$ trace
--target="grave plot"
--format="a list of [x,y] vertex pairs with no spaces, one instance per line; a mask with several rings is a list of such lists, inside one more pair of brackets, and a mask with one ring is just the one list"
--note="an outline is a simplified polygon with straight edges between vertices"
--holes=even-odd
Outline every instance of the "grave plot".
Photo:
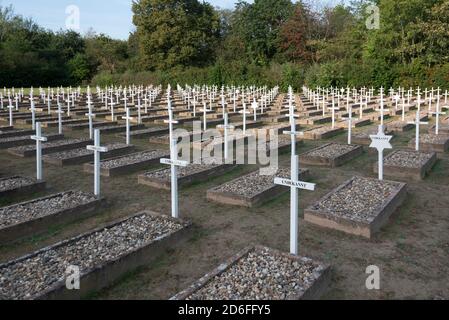
[[45,190],[46,184],[44,181],[38,181],[32,178],[19,176],[12,176],[14,177],[0,178],[0,199],[3,198],[10,197],[22,194],[30,194]]
[[[0,265],[0,297],[9,300],[62,299],[79,299],[110,285],[125,273],[152,262],[168,249],[173,248],[182,240],[187,237],[190,230],[190,223],[180,220],[158,215],[148,211],[142,212],[73,238],[69,239],[9,262]],[[67,290],[65,280],[66,270],[71,264],[80,267],[80,290]]]
[[344,132],[344,128],[337,128],[337,127],[333,129],[330,127],[319,127],[317,128],[304,131],[304,136],[303,138],[307,140],[317,140],[328,139],[333,137],[339,134]]
[[308,165],[323,166],[333,168],[341,166],[355,158],[363,154],[363,147],[358,145],[352,145],[333,143],[329,143],[322,146],[316,148],[312,150],[300,155],[300,163]]
[[14,130],[5,131],[0,133],[0,139],[13,137],[26,136],[30,136],[34,134],[35,132],[34,130],[16,129],[12,129]]
[[[208,200],[223,204],[247,207],[251,208],[262,204],[275,198],[281,194],[288,192],[288,188],[274,184],[275,177],[290,178],[290,168],[283,168],[273,175],[261,175],[259,170],[233,180],[211,189],[207,191],[207,198]],[[305,180],[309,179],[310,174],[308,169],[300,169],[300,179]]]
[[308,258],[295,256],[268,248],[259,246],[247,248],[222,264],[211,272],[207,274],[188,288],[170,299],[172,300],[305,300],[318,299],[326,292],[331,280],[330,267]]
[[[65,126],[65,129],[69,131],[82,130],[90,129],[89,128],[89,123],[82,123],[80,124],[70,124]],[[112,126],[117,125],[117,122],[103,121],[105,122],[93,122],[93,128],[95,129],[99,128]]]
[[[188,186],[193,184],[207,181],[220,176],[234,169],[236,165],[220,164],[215,164],[218,162],[212,161],[208,161],[204,164],[190,164],[186,167],[179,167],[177,171],[178,173],[178,184],[179,188]],[[144,173],[138,176],[138,183],[142,185],[146,185],[154,188],[166,190],[171,190],[171,169],[168,168]]]
[[[58,117],[53,117],[43,116],[41,117],[36,117],[36,122],[42,122],[40,123],[55,121],[59,121]],[[22,119],[17,119],[17,123],[22,124],[32,124],[32,122],[31,113],[29,117],[30,118]],[[69,120],[71,118],[67,116],[62,116],[61,119],[63,121]],[[15,118],[14,121],[16,121]]]
[[[145,138],[155,136],[168,134],[170,130],[166,127],[153,127],[148,129],[136,130],[130,132],[130,136],[137,139],[141,138]],[[124,137],[127,135],[125,134],[119,134],[119,136]]]
[[[169,145],[170,143],[170,135],[168,134],[162,134],[164,135],[151,136],[149,140],[150,143],[153,144],[158,144]],[[184,139],[188,138],[191,141],[194,134],[193,132],[185,133],[185,132],[181,134],[179,133],[174,133],[174,137],[178,138],[178,140]],[[199,135],[202,133],[198,132],[198,136]]]
[[[384,166],[383,171],[385,175],[397,178],[420,180],[425,178],[426,174],[430,172],[437,161],[437,154],[433,152],[419,152],[408,150],[398,150],[391,153],[384,158]],[[374,172],[378,174],[378,163],[376,163],[374,167]]]
[[[144,123],[153,122],[153,123],[157,120],[165,119],[168,117],[165,115],[143,115],[141,118],[142,123]],[[138,123],[138,121],[137,117],[136,117],[131,120],[131,123]]]
[[386,123],[386,127],[393,132],[405,132],[414,129],[415,125],[407,122],[399,121],[394,121],[387,124]]
[[12,130],[15,128],[12,126],[0,126],[0,133],[7,132]]
[[[361,145],[368,146],[373,142],[370,138],[371,135],[376,135],[378,132],[378,128],[374,127],[367,130],[353,134],[352,138],[352,142],[355,144]],[[388,125],[385,131],[385,135],[395,135],[393,131],[388,128]]]
[[[93,140],[85,139],[66,139],[62,140],[58,140],[53,142],[43,143],[41,148],[42,152],[42,155],[74,149],[85,147],[90,144],[93,144]],[[8,153],[16,156],[23,157],[32,157],[36,155],[36,145],[28,145],[26,146],[21,146],[13,148],[8,149]]]
[[[30,145],[35,143],[35,141],[31,139],[31,136],[20,136],[16,137],[12,137],[0,139],[0,149],[6,149],[15,147],[19,146]],[[49,142],[59,140],[64,138],[64,134],[49,134],[44,136],[47,137],[47,138]]]
[[382,226],[386,224],[389,218],[405,199],[407,193],[406,188],[406,184],[397,182],[388,181],[359,177],[354,177],[329,193],[316,203],[305,210],[304,215],[304,220],[322,227],[338,230],[347,233],[368,238],[371,238]]
[[[448,135],[449,135],[449,124],[439,124],[439,134]],[[429,134],[435,134],[436,130],[436,125],[434,125],[430,127],[428,131]]]
[[92,194],[79,191],[69,191],[21,203],[6,207],[0,208],[0,243],[11,242],[26,236],[35,235],[47,231],[49,227],[64,224],[92,215],[94,211],[98,208],[103,200],[96,197]]
[[[62,125],[64,126],[68,125],[81,124],[87,124],[88,126],[88,120],[82,119],[71,119],[69,120],[65,120],[61,121]],[[59,125],[59,121],[49,121],[47,122],[42,122],[42,127],[51,128],[57,128]]]
[[[170,157],[170,152],[165,150],[154,150],[152,151],[147,151],[135,153],[125,156],[110,159],[101,161],[100,168],[100,172],[102,176],[109,177],[132,173],[145,169],[152,165],[160,164],[160,159]],[[94,163],[84,164],[84,171],[90,173],[94,173]]]
[[[419,146],[420,150],[428,152],[434,152],[443,153],[449,150],[449,136],[442,134],[438,135],[432,134],[421,134],[419,140]],[[409,143],[409,148],[415,148],[416,139],[412,139]]]
[[327,123],[332,122],[332,117],[330,116],[314,116],[316,117],[304,118],[301,119],[297,122],[302,125],[318,125]]
[[[110,125],[112,126],[107,126],[99,128],[99,129],[101,132],[101,134],[105,134],[116,133],[125,132],[126,130],[126,125]],[[142,129],[146,127],[143,125],[130,125],[130,131],[131,131]]]
[[[79,148],[81,149],[76,149],[59,152],[46,155],[43,156],[43,162],[59,166],[74,165],[83,164],[94,160],[94,152],[86,149],[87,148]],[[135,147],[131,145],[127,145],[122,143],[114,143],[106,145],[108,152],[102,153],[102,158],[105,159],[122,155],[132,151]]]
[[[352,128],[357,128],[372,124],[370,119],[359,119],[353,118],[352,121]],[[348,121],[340,121],[336,123],[336,126],[339,128],[348,128]]]

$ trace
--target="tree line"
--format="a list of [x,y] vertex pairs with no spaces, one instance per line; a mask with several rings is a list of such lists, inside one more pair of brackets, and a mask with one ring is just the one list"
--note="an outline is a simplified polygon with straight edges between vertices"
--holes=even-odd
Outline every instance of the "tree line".
[[[316,1],[256,0],[251,4],[240,0],[232,11],[215,8],[207,2],[195,0],[137,0],[132,3],[134,31],[125,42],[91,32],[84,36],[72,31],[52,32],[41,28],[32,21],[15,15],[10,8],[0,8],[0,84],[5,86],[70,85],[91,83],[95,85],[141,83],[187,83],[261,85],[279,85],[285,90],[289,84],[297,90],[305,83],[310,86],[447,86],[449,79],[449,0],[360,0],[331,7],[316,7]],[[374,4],[379,10],[379,28],[367,28],[367,21],[372,18]]]

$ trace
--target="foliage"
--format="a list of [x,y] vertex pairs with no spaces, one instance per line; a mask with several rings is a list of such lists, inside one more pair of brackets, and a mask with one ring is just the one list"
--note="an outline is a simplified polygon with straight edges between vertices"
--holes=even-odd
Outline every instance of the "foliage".
[[[357,0],[348,5],[318,7],[317,1],[307,0],[293,2],[289,0],[256,0],[251,3],[239,1],[234,10],[224,10],[212,7],[209,3],[197,0],[137,0],[133,4],[135,30],[126,41],[112,39],[106,35],[89,32],[85,37],[71,31],[53,32],[43,29],[31,20],[15,15],[11,7],[0,7],[0,86],[25,86],[74,85],[87,82],[100,85],[142,83],[241,85],[278,85],[285,91],[290,84],[298,91],[304,83],[310,86],[434,86],[447,87],[449,79],[449,0]],[[380,29],[368,30],[365,22],[369,13],[365,10],[369,4],[376,4],[380,10]]]

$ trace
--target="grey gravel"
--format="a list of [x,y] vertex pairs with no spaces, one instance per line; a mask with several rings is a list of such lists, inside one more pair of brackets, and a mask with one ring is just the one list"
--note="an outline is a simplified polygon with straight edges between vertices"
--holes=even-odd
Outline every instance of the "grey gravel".
[[32,185],[36,183],[36,180],[32,178],[27,177],[15,176],[16,177],[12,177],[4,178],[0,179],[0,190],[1,192],[5,191],[12,190],[26,186]]
[[360,222],[372,222],[376,217],[376,212],[385,202],[399,187],[399,183],[387,181],[381,181],[374,179],[360,177],[356,177],[352,182],[336,192],[332,193],[329,197],[322,199],[310,209],[323,211],[330,215],[333,215],[350,220]]
[[[259,171],[256,171],[229,182],[221,185],[213,189],[213,191],[218,192],[222,192],[252,197],[260,193],[273,186],[274,186],[274,180],[276,177],[285,178],[290,178],[291,173],[289,168],[283,168],[279,169],[277,173],[273,175],[260,175]],[[304,170],[300,169],[300,177]]]
[[283,300],[290,299],[304,293],[320,276],[324,268],[310,259],[304,258],[297,260],[293,260],[287,255],[274,254],[270,249],[262,248],[250,252],[236,263],[220,274],[211,279],[206,285],[188,297],[187,300]]
[[[42,144],[42,148],[43,150],[47,148],[76,144],[78,143],[92,141],[88,139],[65,139],[63,140],[59,140],[52,142],[46,142]],[[24,146],[20,146],[13,148],[11,148],[11,150],[15,150],[20,152],[23,151],[31,151],[36,149],[36,147],[33,143],[33,145]]]
[[446,143],[449,139],[449,136],[445,135],[423,134],[421,135],[420,136],[420,143],[438,144],[442,144]]
[[[44,156],[44,158],[46,157],[50,157],[53,159],[60,159],[60,160],[73,158],[75,157],[87,155],[95,153],[92,151],[86,149],[88,148],[77,148],[79,149],[75,149],[59,152]],[[127,145],[122,143],[114,143],[112,144],[107,144],[108,151],[110,151],[127,147]]]
[[89,203],[97,198],[92,194],[79,191],[70,191],[59,194],[53,197],[49,197],[35,201],[18,204],[7,207],[0,208],[0,228],[4,228],[16,224],[21,223],[50,215],[60,211],[76,207],[82,204]]
[[384,165],[391,166],[399,167],[416,168],[420,168],[424,165],[433,157],[433,153],[420,152],[403,150],[399,150],[392,153],[387,156],[384,160]]
[[317,148],[310,151],[305,154],[305,155],[313,157],[320,157],[324,158],[333,159],[339,157],[348,153],[359,147],[355,145],[342,144],[332,143]]
[[65,280],[65,271],[69,265],[79,266],[81,275],[93,268],[101,265],[149,244],[160,238],[182,229],[183,225],[165,217],[156,217],[146,213],[131,218],[116,225],[88,235],[74,241],[69,241],[59,245],[40,252],[16,263],[0,267],[0,298],[7,299],[26,299],[38,294],[59,282]]
[[[207,170],[215,168],[222,165],[222,160],[218,159],[219,160],[213,159],[203,159],[202,164],[190,164],[186,167],[178,167],[177,172],[178,178],[181,178],[187,176]],[[171,168],[170,168],[160,170],[147,172],[142,175],[146,177],[154,179],[166,180],[170,179],[171,173]]]
[[119,167],[126,165],[136,164],[138,163],[160,158],[165,156],[169,157],[169,151],[163,150],[155,150],[151,151],[147,151],[136,153],[126,156],[114,159],[107,160],[101,161],[101,167],[107,169]]

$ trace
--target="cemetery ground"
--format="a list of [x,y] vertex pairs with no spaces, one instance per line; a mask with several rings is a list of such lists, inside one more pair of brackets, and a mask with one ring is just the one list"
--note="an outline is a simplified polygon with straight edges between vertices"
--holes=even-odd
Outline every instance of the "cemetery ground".
[[[392,216],[387,224],[370,240],[333,230],[317,227],[302,220],[303,210],[317,201],[334,188],[356,175],[377,178],[372,168],[377,159],[376,153],[366,153],[336,169],[306,165],[301,167],[310,169],[311,181],[318,184],[316,192],[300,191],[300,224],[299,241],[300,255],[312,258],[332,266],[332,281],[324,299],[398,299],[415,298],[430,299],[449,298],[449,270],[447,253],[449,249],[449,199],[447,195],[449,191],[449,158],[447,154],[439,154],[439,160],[427,178],[422,181],[403,180],[386,177],[386,179],[407,182],[409,194],[405,202]],[[212,180],[180,189],[180,216],[194,223],[191,237],[150,264],[127,274],[110,287],[87,297],[91,299],[167,299],[184,289],[221,263],[249,245],[262,245],[288,252],[289,234],[289,192],[259,207],[247,208],[221,205],[206,200],[206,192],[211,188],[255,170],[255,166],[239,166],[232,171]],[[111,178],[102,178],[102,195],[106,197],[106,204],[91,217],[66,225],[56,226],[43,235],[23,239],[15,243],[0,246],[0,264],[65,239],[70,238],[116,220],[148,209],[166,215],[170,215],[170,193],[137,184],[137,173]],[[84,172],[83,165],[60,167],[44,163],[44,177],[47,182],[47,191],[34,194],[28,194],[19,200],[29,200],[37,197],[74,189],[92,192],[93,176]],[[34,177],[35,172],[35,158],[19,158],[4,151],[0,151],[1,177],[17,175]],[[368,291],[365,286],[366,268],[370,265],[378,265],[381,271],[381,291]],[[331,139],[305,142],[297,150],[300,154],[329,142],[346,143],[346,134],[341,134]],[[392,143],[395,149],[406,148],[409,141],[414,138],[414,130],[397,134]],[[150,145],[147,139],[132,139],[138,151],[165,148],[160,145]],[[120,141],[116,134],[105,134],[101,136],[102,144]],[[86,138],[86,132],[65,131],[65,138]],[[287,153],[280,156],[280,166],[289,166],[291,156]],[[18,198],[3,200],[2,206],[18,202]],[[51,129],[45,129],[45,133],[56,132]],[[354,129],[355,133],[366,128]],[[155,165],[154,170],[163,166]]]

